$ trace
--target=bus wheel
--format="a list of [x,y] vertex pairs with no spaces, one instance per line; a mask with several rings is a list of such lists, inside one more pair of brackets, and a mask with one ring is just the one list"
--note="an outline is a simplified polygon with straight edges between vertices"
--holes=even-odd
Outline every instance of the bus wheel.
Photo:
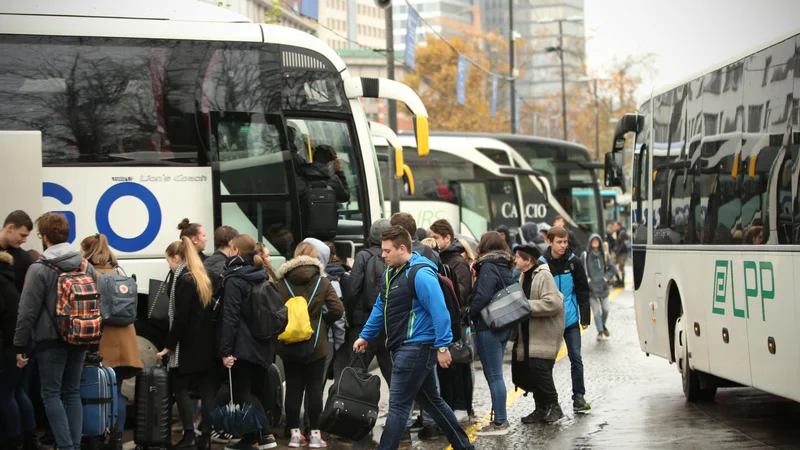
[[701,387],[700,376],[697,371],[691,369],[689,365],[689,352],[687,334],[683,321],[683,315],[675,322],[674,339],[675,339],[674,346],[677,365],[682,377],[683,392],[687,400],[691,402],[713,401],[717,390],[716,386],[712,387]]

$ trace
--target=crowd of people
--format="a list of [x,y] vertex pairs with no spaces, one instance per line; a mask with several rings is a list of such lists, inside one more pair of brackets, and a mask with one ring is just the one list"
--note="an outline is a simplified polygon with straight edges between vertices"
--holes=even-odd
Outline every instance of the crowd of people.
[[[227,442],[230,449],[268,449],[278,446],[270,428],[238,438],[213,428],[210,412],[220,401],[217,394],[230,375],[234,404],[251,403],[268,415],[276,393],[267,388],[268,369],[280,355],[285,373],[285,433],[291,447],[325,448],[327,444],[320,427],[325,382],[340,375],[356,352],[368,366],[375,357],[390,391],[389,411],[379,448],[393,449],[416,433],[418,439],[432,439],[444,434],[456,450],[474,448],[463,428],[476,418],[473,403],[475,366],[471,358],[455,361],[450,351],[456,333],[479,357],[492,400],[492,420],[478,432],[486,437],[509,433],[503,363],[508,342],[513,342],[512,358],[527,363],[535,409],[521,421],[525,424],[558,422],[563,416],[553,378],[554,362],[565,341],[571,363],[573,412],[588,413],[581,355],[581,329],[588,328],[593,310],[599,340],[608,337],[609,283],[624,282],[623,248],[627,239],[624,229],[609,230],[608,243],[593,234],[585,252],[575,254],[576,238],[560,222],[548,227],[526,223],[515,240],[508,229],[486,232],[474,250],[444,218],[419,231],[411,214],[399,213],[372,223],[365,247],[351,260],[340,260],[332,243],[309,238],[295,246],[292,258],[273,271],[269,247],[224,225],[213,232],[213,254],[204,255],[209,239],[203,226],[185,219],[179,225],[179,238],[164,250],[169,272],[164,288],[169,300],[167,336],[156,357],[168,368],[171,388],[184,435],[174,447],[209,449],[212,442]],[[120,399],[122,380],[135,377],[143,369],[134,325],[104,325],[96,346],[65,340],[58,323],[59,273],[80,272],[95,280],[101,275],[123,271],[102,233],[84,238],[77,249],[68,243],[69,225],[63,214],[45,213],[33,222],[22,210],[9,213],[0,232],[0,318],[3,355],[0,371],[0,428],[10,449],[41,449],[28,387],[34,365],[38,369],[42,401],[55,445],[60,450],[81,449],[82,415],[80,380],[87,354],[97,354],[117,375]],[[300,296],[307,300],[308,317],[316,339],[302,355],[282,341],[257,339],[251,320],[253,288],[269,281],[284,302]],[[483,315],[496,293],[519,283],[530,305],[530,318],[505,329],[493,329]],[[118,427],[108,441],[109,448],[122,449],[126,402],[118,403]],[[35,229],[45,251],[40,255],[20,249]],[[454,289],[457,311],[447,302],[442,279]],[[201,420],[195,422],[196,403],[190,392],[200,399]],[[421,413],[414,417],[415,400]]]

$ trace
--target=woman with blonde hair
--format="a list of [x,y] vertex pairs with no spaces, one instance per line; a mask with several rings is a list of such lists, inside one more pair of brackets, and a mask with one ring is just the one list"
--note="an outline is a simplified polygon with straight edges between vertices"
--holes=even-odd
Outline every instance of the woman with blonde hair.
[[[209,414],[215,403],[216,377],[214,352],[213,325],[210,303],[212,294],[212,286],[199,255],[198,250],[188,236],[183,236],[180,241],[173,242],[166,250],[166,259],[173,274],[171,281],[166,288],[169,295],[169,331],[164,349],[156,355],[160,360],[169,355],[167,366],[170,370],[170,380],[175,397],[183,427],[183,437],[176,447],[180,449],[193,448],[210,449],[211,420]],[[189,385],[197,385],[200,394],[203,419],[201,423],[202,433],[199,445],[195,437],[193,420],[192,401],[189,395]]]
[[[266,387],[267,368],[273,363],[275,348],[272,340],[261,340],[254,338],[251,329],[253,313],[252,298],[254,288],[262,285],[268,278],[264,260],[254,239],[248,235],[239,235],[231,241],[232,255],[226,263],[222,278],[224,281],[222,299],[223,307],[219,356],[224,366],[231,370],[233,401],[237,404],[256,404],[267,416],[263,406],[273,404],[272,393]],[[268,449],[277,447],[277,441],[266,427],[258,436],[253,435],[245,436],[236,448]],[[252,400],[253,395],[258,399],[260,404]],[[265,289],[272,289],[271,285]]]
[[277,281],[277,277],[273,269],[272,264],[272,260],[269,247],[261,242],[257,242],[255,245],[255,249],[258,255],[260,256],[264,263],[264,267],[268,273],[270,281],[275,282]]
[[[123,326],[115,326],[104,324],[98,352],[103,358],[103,364],[114,369],[117,378],[118,398],[123,399],[122,392],[123,380],[135,377],[141,370],[143,366],[139,351],[134,324]],[[118,265],[116,257],[111,250],[105,235],[101,234],[95,234],[84,239],[80,246],[83,257],[92,265],[98,274],[105,274],[124,273]],[[111,437],[112,441],[112,448],[121,450],[123,442],[123,430],[126,419],[127,401],[118,401],[117,406],[117,422],[121,425],[115,435]]]

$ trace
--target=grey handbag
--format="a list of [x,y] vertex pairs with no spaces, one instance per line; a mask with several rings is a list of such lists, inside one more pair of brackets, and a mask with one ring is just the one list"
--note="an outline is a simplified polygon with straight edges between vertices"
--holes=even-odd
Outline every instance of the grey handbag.
[[481,310],[481,317],[483,320],[492,331],[500,331],[516,325],[520,322],[531,317],[531,307],[520,283],[516,283],[510,286],[507,286],[494,294],[491,301],[486,307]]

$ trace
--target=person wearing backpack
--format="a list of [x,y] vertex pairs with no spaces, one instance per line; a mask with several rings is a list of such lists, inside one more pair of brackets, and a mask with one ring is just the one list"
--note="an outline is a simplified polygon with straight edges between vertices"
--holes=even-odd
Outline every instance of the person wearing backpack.
[[[223,316],[220,337],[220,355],[225,366],[231,369],[233,396],[234,403],[239,404],[249,403],[263,409],[264,405],[272,404],[271,394],[266,387],[267,368],[271,365],[274,359],[275,350],[272,337],[265,335],[261,336],[262,331],[275,336],[283,330],[261,330],[259,326],[265,323],[254,323],[256,306],[253,301],[269,299],[253,295],[254,289],[272,289],[275,299],[281,299],[272,284],[265,284],[269,280],[264,260],[257,250],[255,241],[250,235],[239,235],[230,242],[232,250],[223,274]],[[247,436],[231,449],[268,449],[277,447],[276,438],[265,428],[259,436]],[[252,400],[253,396],[260,401],[256,403]]]
[[553,371],[555,361],[562,344],[565,316],[563,296],[559,291],[548,265],[540,261],[542,253],[536,243],[530,241],[515,248],[516,263],[522,273],[519,280],[531,307],[531,317],[518,325],[513,351],[513,360],[524,363],[517,366],[512,363],[512,379],[517,381],[516,366],[524,369],[520,375],[524,386],[517,386],[525,389],[529,384],[535,404],[535,411],[521,419],[524,424],[531,424],[539,422],[552,423],[561,419],[564,415],[558,402],[558,393],[554,384]]
[[[122,392],[123,380],[135,377],[143,368],[143,364],[139,351],[135,328],[133,323],[121,326],[109,324],[107,320],[103,325],[103,330],[98,351],[103,358],[102,364],[115,370],[117,382],[118,399],[124,399]],[[116,257],[110,249],[106,236],[102,234],[97,234],[85,238],[80,245],[83,256],[95,269],[98,274],[98,281],[100,285],[104,275],[113,275],[120,272]],[[118,429],[115,435],[111,437],[112,449],[121,450],[123,442],[123,431],[126,418],[127,403],[120,400],[117,404],[117,417]],[[101,303],[103,293],[101,288]]]
[[[380,284],[387,266],[381,255],[380,236],[390,225],[390,221],[386,219],[379,219],[372,224],[370,229],[366,247],[356,254],[348,282],[347,294],[343,298],[348,327],[346,341],[337,353],[334,363],[334,373],[339,374],[347,365],[352,355],[352,346],[357,339],[372,310],[380,290]],[[365,366],[369,368],[373,359],[377,357],[381,373],[385,381],[389,384],[391,375],[391,356],[385,347],[385,335],[371,342],[364,357]]]
[[474,267],[477,273],[470,310],[470,315],[476,331],[476,344],[485,376],[489,385],[492,401],[492,409],[495,419],[478,432],[479,435],[490,436],[506,435],[509,431],[506,409],[506,387],[503,378],[503,359],[505,348],[513,330],[509,329],[494,331],[482,320],[481,311],[490,304],[494,295],[499,291],[515,283],[511,270],[513,263],[509,248],[501,234],[491,230],[483,235],[478,246],[478,259]]
[[[211,430],[212,422],[209,415],[215,403],[216,383],[212,315],[210,306],[212,293],[212,287],[199,256],[198,250],[187,235],[179,241],[174,242],[167,247],[165,256],[173,276],[167,287],[169,298],[169,330],[164,349],[156,355],[161,360],[168,357],[167,364],[171,387],[176,401],[183,429],[183,437],[174,448],[185,449],[199,447],[203,449],[210,449]],[[201,402],[202,419],[201,424],[201,437],[198,443],[194,432],[193,411],[193,402],[189,394],[190,386],[197,386]]]
[[590,301],[596,328],[598,332],[597,341],[601,341],[610,335],[607,325],[610,307],[609,302],[609,282],[614,277],[616,270],[609,258],[608,252],[604,249],[601,237],[597,234],[590,235],[590,248],[588,252],[584,252],[582,260],[584,265],[591,293]]
[[[286,399],[285,403],[287,426],[291,433],[289,447],[296,448],[307,445],[311,448],[324,448],[328,445],[322,438],[319,428],[319,420],[322,410],[324,380],[322,376],[328,351],[328,326],[343,316],[345,308],[330,282],[324,275],[325,270],[318,257],[318,251],[312,243],[302,242],[297,247],[293,259],[283,264],[276,273],[279,279],[277,286],[282,299],[289,304],[289,324],[286,329],[286,333],[294,332],[296,325],[292,319],[300,315],[312,332],[303,340],[291,343],[280,342],[283,335],[279,336],[278,352],[283,360],[286,377]],[[303,394],[308,396],[310,436],[304,436],[300,429],[300,408],[303,403]],[[301,311],[293,310],[299,302],[294,300],[301,300],[307,307]],[[327,307],[327,312],[323,314],[323,307]]]
[[[80,382],[87,346],[99,343],[101,322],[96,284],[97,277],[94,269],[67,241],[71,232],[65,215],[53,213],[45,213],[35,221],[45,250],[38,261],[29,268],[20,300],[17,324],[14,338],[17,366],[21,368],[28,364],[27,352],[31,341],[35,341],[41,384],[41,392],[46,414],[56,442],[56,447],[61,450],[80,450],[83,416],[80,392]],[[59,326],[56,318],[66,325],[80,323],[86,326],[83,333],[68,332],[67,327]],[[77,292],[97,295],[93,298],[84,300],[75,296]],[[64,313],[71,308],[75,312],[80,309],[84,314],[80,315]],[[74,289],[67,288],[68,283],[74,285]],[[59,297],[59,286],[63,288]]]
[[232,248],[231,243],[233,239],[239,235],[238,231],[231,227],[222,225],[214,231],[214,244],[215,250],[213,254],[205,259],[203,263],[207,273],[212,283],[213,291],[216,293],[219,287],[222,275],[227,261],[232,255]]
[[[304,164],[299,167],[298,190],[301,195],[304,194],[304,190],[313,186],[318,182],[322,182],[333,190],[335,194],[337,202],[344,203],[349,201],[350,197],[350,192],[347,180],[342,168],[342,161],[338,156],[336,151],[331,145],[321,144],[314,149],[313,156],[313,162]],[[333,174],[330,173],[330,165],[333,165]]]

